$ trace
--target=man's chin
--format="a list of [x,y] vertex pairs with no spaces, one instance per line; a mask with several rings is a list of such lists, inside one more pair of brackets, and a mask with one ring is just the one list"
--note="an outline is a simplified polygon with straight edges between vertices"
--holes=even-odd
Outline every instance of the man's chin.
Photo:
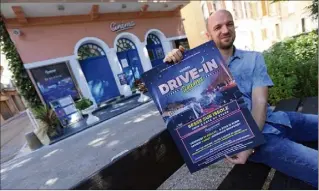
[[228,43],[220,44],[220,49],[230,49],[233,45],[232,41],[231,43]]

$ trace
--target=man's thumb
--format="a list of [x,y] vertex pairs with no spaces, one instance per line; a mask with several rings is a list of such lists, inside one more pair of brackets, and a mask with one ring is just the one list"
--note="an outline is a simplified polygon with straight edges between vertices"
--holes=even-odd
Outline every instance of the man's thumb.
[[185,52],[185,48],[181,45],[179,45],[179,49],[183,54]]

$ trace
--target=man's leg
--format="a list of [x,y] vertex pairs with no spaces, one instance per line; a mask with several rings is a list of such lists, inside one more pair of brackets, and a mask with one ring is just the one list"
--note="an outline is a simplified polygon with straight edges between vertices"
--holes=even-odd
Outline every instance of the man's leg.
[[310,148],[286,138],[282,135],[268,134],[264,134],[265,139],[266,143],[260,146],[252,156],[248,159],[254,162],[263,163],[287,175],[301,180],[308,183],[317,188],[318,188],[318,151]]
[[286,134],[289,139],[299,142],[316,141],[318,141],[318,115],[306,114],[304,114],[296,112],[286,112],[290,120],[292,128],[286,128]]

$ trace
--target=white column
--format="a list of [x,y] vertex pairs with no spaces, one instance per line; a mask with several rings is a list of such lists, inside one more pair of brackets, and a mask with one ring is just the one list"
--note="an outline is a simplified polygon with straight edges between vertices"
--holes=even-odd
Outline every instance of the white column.
[[76,81],[77,81],[78,84],[83,96],[93,101],[93,103],[96,107],[96,103],[95,100],[92,95],[90,90],[86,79],[78,61],[76,58],[76,55],[69,60],[70,66]]
[[144,43],[139,43],[141,44],[136,46],[138,50],[138,52],[142,65],[144,72],[145,72],[151,69],[152,67],[152,66],[148,53],[146,46],[146,45],[145,41]]
[[122,73],[122,67],[121,69],[120,65],[116,52],[114,48],[111,48],[107,50],[106,55],[111,69],[118,88],[121,95],[123,95],[123,89],[120,83],[119,79],[117,75],[121,73]]
[[119,61],[117,56],[116,51],[114,48],[110,48],[106,53],[107,58],[109,62],[115,80],[119,91],[121,95],[131,95],[132,93],[131,89],[129,88],[125,85],[121,85],[119,80],[118,75],[119,74],[123,72]]

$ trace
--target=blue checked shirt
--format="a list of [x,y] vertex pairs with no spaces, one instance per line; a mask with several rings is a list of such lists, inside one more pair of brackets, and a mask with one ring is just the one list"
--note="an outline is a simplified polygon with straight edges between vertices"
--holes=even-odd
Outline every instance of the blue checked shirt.
[[[239,50],[240,49],[235,49],[234,55],[227,61],[228,66],[237,84],[239,89],[244,95],[244,99],[247,105],[250,112],[252,108],[252,90],[257,87],[269,86],[270,87],[274,85],[271,79],[268,74],[263,55],[259,52]],[[263,129],[263,133],[270,133],[279,134],[279,131],[268,123],[273,123],[291,127],[290,121],[286,113],[281,111],[275,112],[272,111],[269,104],[268,104],[266,121],[265,125]]]

